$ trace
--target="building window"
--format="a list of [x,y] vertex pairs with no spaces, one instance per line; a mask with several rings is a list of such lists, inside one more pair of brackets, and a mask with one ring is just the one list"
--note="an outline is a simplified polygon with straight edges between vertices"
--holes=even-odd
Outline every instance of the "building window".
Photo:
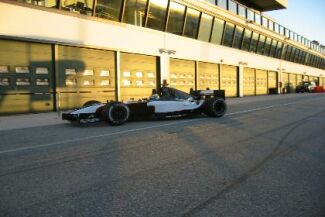
[[256,52],[259,36],[259,34],[254,32],[253,33],[250,46],[250,50],[248,51],[253,52],[255,53]]
[[283,43],[282,42],[278,42],[277,44],[275,57],[281,59],[282,55],[282,51],[286,49],[283,47]]
[[274,31],[278,33],[280,32],[279,29],[279,24],[275,23],[274,24]]
[[200,13],[199,11],[189,8],[187,8],[187,14],[185,26],[184,35],[191,38],[196,38],[197,34],[199,21]]
[[164,24],[167,8],[168,0],[150,0],[150,5],[148,14],[147,27],[150,28],[158,30],[163,30]]
[[274,31],[274,22],[270,20],[269,19],[269,24],[268,28],[273,31]]
[[247,29],[245,29],[243,41],[242,46],[242,50],[249,51],[251,38],[252,35],[252,31],[251,31]]
[[234,34],[234,31],[235,25],[230,23],[226,23],[225,31],[224,33],[223,42],[222,44],[229,47],[232,47],[233,38]]
[[278,41],[277,43],[277,41],[273,39],[272,42],[270,50],[269,56],[274,57],[275,57],[275,55]]
[[215,18],[213,26],[213,30],[211,38],[211,41],[212,43],[220,45],[221,43],[222,38],[224,29],[224,25],[225,23],[224,21],[217,18]]
[[209,15],[203,14],[202,13],[200,24],[198,36],[198,39],[204,41],[209,42],[210,38],[212,23],[213,17]]
[[228,8],[229,6],[229,11],[233,12],[233,13],[237,14],[237,3],[236,3],[231,0],[228,1],[229,5]]
[[167,32],[174,33],[172,34],[182,35],[183,26],[185,13],[185,6],[179,4],[174,2],[170,2],[170,9],[167,27]]
[[26,3],[35,5],[40,6],[52,8],[56,8],[57,6],[57,2],[59,1],[55,0],[17,0],[15,1]]
[[255,13],[255,23],[259,24],[260,26],[261,24],[261,15],[257,13]]
[[138,26],[143,26],[144,24],[145,15],[147,3],[147,0],[126,0],[125,6],[125,10],[123,20],[126,23],[132,24]]
[[265,42],[264,53],[264,55],[269,56],[270,51],[272,42],[272,39],[271,38],[267,38]]
[[61,3],[62,9],[72,12],[81,14],[90,15],[88,16],[92,15],[93,1],[94,0],[62,0]]
[[96,8],[96,12],[95,16],[111,20],[118,21],[119,21],[120,17],[120,13],[121,9],[122,0],[97,0]]
[[242,27],[238,26],[236,26],[234,40],[233,47],[236,48],[241,49],[241,47],[243,36],[243,31],[244,29]]
[[254,21],[254,12],[252,10],[248,9],[247,10],[247,20]]
[[262,25],[266,28],[268,28],[268,19],[266,17],[262,17]]
[[257,49],[257,53],[263,55],[264,51],[264,49],[266,37],[262,35],[260,35],[258,44]]
[[238,4],[238,15],[242,16],[242,17],[246,18],[246,7],[242,6],[243,5]]
[[218,6],[227,10],[227,1],[229,0],[218,0],[217,3],[218,1]]
[[293,46],[291,54],[289,58],[289,61],[294,62],[296,54],[296,53],[298,50],[294,47]]

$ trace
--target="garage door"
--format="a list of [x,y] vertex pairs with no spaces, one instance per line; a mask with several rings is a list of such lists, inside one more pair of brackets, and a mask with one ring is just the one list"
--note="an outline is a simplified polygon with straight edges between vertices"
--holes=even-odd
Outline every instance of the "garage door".
[[238,84],[237,67],[233,66],[223,65],[221,65],[220,80],[220,88],[221,90],[225,90],[225,95],[229,97],[232,96],[238,96]]
[[289,74],[289,82],[292,86],[294,89],[297,85],[297,75],[295,74]]
[[84,48],[65,46],[58,46],[58,62],[57,91],[59,96],[61,109],[70,109],[82,106],[89,101],[95,100],[100,102],[104,102],[115,99],[115,56],[113,51],[108,51]]
[[277,72],[273,71],[269,71],[268,74],[268,88],[277,88]]
[[185,92],[189,93],[189,92],[191,88],[195,89],[195,63],[194,61],[175,59],[170,59],[170,86],[176,88]]
[[267,71],[263,70],[256,70],[256,95],[266,95],[268,93],[267,76]]
[[282,73],[282,83],[283,87],[288,85],[289,79],[289,74],[287,73]]
[[301,83],[303,80],[303,75],[297,74],[297,85]]
[[21,113],[34,112],[49,111],[53,111],[53,83],[52,60],[52,52],[51,45],[17,41],[5,40],[0,40],[0,114],[13,113]]
[[255,89],[255,69],[249,68],[244,68],[243,81],[243,92],[244,96],[254,95],[256,94]]
[[149,97],[152,93],[152,89],[156,89],[157,77],[157,57],[153,56],[140,55],[138,54],[121,53],[121,61],[120,59],[121,64],[120,85],[121,85],[120,92],[121,100],[125,101],[130,100],[137,100]]
[[209,89],[214,90],[218,90],[219,88],[219,73],[218,64],[206,63],[202,62],[198,62],[197,82],[197,89],[202,90],[209,88]]

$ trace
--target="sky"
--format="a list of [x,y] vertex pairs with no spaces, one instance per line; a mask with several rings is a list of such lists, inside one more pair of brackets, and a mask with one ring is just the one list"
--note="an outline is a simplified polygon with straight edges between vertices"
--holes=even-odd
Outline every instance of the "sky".
[[266,12],[265,14],[273,19],[280,24],[290,29],[298,34],[303,36],[310,40],[316,40],[325,46],[325,0],[288,0],[288,8],[281,10]]

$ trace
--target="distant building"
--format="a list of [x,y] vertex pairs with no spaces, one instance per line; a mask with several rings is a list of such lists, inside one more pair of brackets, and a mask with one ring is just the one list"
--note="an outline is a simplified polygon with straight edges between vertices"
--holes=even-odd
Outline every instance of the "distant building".
[[189,0],[20,0],[16,1],[4,0],[0,2],[0,114],[49,111],[79,107],[91,100],[105,102],[109,100],[138,100],[149,96],[152,89],[158,88],[165,79],[170,86],[186,91],[192,89],[225,89],[227,97],[233,97],[288,92],[293,92],[296,85],[303,80],[314,80],[320,85],[325,85],[325,51],[324,46],[300,35],[263,15],[263,11],[287,8],[286,0]]

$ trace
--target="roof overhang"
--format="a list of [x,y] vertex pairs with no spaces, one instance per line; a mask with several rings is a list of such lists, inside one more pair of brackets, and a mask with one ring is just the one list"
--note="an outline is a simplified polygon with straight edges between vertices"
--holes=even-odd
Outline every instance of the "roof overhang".
[[288,0],[236,0],[239,2],[247,6],[255,9],[261,11],[269,11],[274,10],[283,9],[287,8],[288,4]]

